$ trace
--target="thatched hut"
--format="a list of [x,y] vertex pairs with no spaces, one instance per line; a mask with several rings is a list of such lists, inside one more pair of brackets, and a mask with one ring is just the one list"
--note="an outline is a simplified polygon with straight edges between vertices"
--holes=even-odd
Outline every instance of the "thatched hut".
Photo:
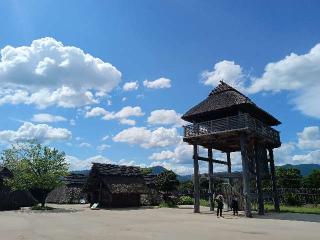
[[62,181],[62,185],[57,187],[52,191],[48,194],[46,201],[47,203],[68,204],[78,204],[84,202],[86,202],[87,196],[87,195],[84,191],[84,187],[86,183],[87,179],[87,176],[83,174],[78,174],[72,173],[64,177]]
[[140,200],[141,194],[147,193],[147,190],[144,179],[139,167],[126,166],[122,166],[109,164],[93,163],[87,182],[86,190],[88,194],[90,204],[99,203],[99,207],[127,207],[140,206]]
[[29,207],[34,205],[38,203],[37,202],[34,198],[29,191],[21,190],[13,191],[8,187],[4,185],[4,183],[5,179],[13,177],[12,173],[8,168],[4,167],[0,167],[0,211],[3,210],[14,210],[18,209],[22,207]]

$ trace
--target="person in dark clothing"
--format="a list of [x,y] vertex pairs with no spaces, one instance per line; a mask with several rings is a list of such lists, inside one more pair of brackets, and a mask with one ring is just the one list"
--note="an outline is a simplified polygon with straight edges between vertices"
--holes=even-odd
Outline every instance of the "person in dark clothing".
[[222,217],[222,210],[224,205],[223,201],[223,197],[221,194],[217,196],[215,200],[216,200],[217,204],[217,217],[220,217],[218,216]]
[[233,211],[233,215],[238,215],[238,211],[239,205],[238,198],[235,196],[234,195],[231,203],[231,207]]

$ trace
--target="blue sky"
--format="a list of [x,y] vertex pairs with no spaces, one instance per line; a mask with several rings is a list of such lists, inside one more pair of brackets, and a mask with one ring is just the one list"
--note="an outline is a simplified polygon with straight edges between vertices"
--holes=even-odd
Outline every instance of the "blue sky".
[[[0,1],[0,47],[1,51],[0,72],[0,137],[2,149],[17,141],[34,138],[65,151],[73,169],[87,168],[92,161],[110,162],[148,166],[162,165],[183,174],[192,172],[191,149],[181,142],[182,124],[179,117],[192,106],[204,99],[221,78],[245,93],[260,106],[278,118],[283,123],[279,127],[283,144],[276,152],[277,164],[292,163],[320,163],[320,95],[320,29],[319,1],[203,1],[7,1]],[[235,168],[239,167],[239,154],[233,154]],[[216,152],[216,158],[224,158],[223,154]]]

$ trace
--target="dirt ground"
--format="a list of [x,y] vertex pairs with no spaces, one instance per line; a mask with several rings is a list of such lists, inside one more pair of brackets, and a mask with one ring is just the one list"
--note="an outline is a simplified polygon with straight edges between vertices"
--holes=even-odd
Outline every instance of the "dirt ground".
[[232,216],[230,212],[224,214],[224,218],[218,218],[213,214],[209,212],[207,208],[202,208],[202,214],[194,214],[191,208],[186,207],[177,209],[159,208],[120,209],[108,210],[92,210],[86,205],[49,205],[58,208],[52,211],[43,212],[26,210],[0,212],[0,240],[100,240],[135,239],[139,240],[150,239],[179,239],[188,240],[223,239],[249,240],[252,239],[271,239],[278,240],[285,239],[314,240],[319,239],[320,233],[320,215],[296,214],[291,214],[285,213],[279,214],[273,213],[260,217],[256,216],[251,219],[246,218],[242,216],[236,217]]

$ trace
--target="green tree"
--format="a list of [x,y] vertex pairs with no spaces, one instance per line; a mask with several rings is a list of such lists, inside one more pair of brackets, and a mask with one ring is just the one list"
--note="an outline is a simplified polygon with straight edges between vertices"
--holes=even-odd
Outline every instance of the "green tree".
[[276,169],[276,173],[277,183],[278,187],[283,188],[300,188],[302,185],[302,175],[300,174],[300,170],[293,168],[287,168],[289,169],[282,168],[278,168]]
[[12,171],[13,177],[6,180],[6,185],[10,187],[14,190],[29,190],[40,203],[44,207],[46,198],[49,192],[61,184],[61,178],[67,174],[68,169],[68,165],[65,158],[65,153],[53,148],[32,142],[25,143],[19,143],[4,151],[1,155],[1,160],[3,165]]
[[181,182],[180,183],[178,187],[178,191],[183,194],[189,194],[193,193],[194,188],[193,183],[191,180],[187,180],[189,181]]
[[156,179],[155,180],[155,185],[158,190],[162,192],[168,193],[177,190],[178,184],[179,186],[179,181],[177,180],[177,176],[173,171],[169,170],[167,170],[157,175]]
[[320,169],[316,169],[312,171],[308,176],[304,178],[304,183],[305,187],[312,188],[320,188]]

